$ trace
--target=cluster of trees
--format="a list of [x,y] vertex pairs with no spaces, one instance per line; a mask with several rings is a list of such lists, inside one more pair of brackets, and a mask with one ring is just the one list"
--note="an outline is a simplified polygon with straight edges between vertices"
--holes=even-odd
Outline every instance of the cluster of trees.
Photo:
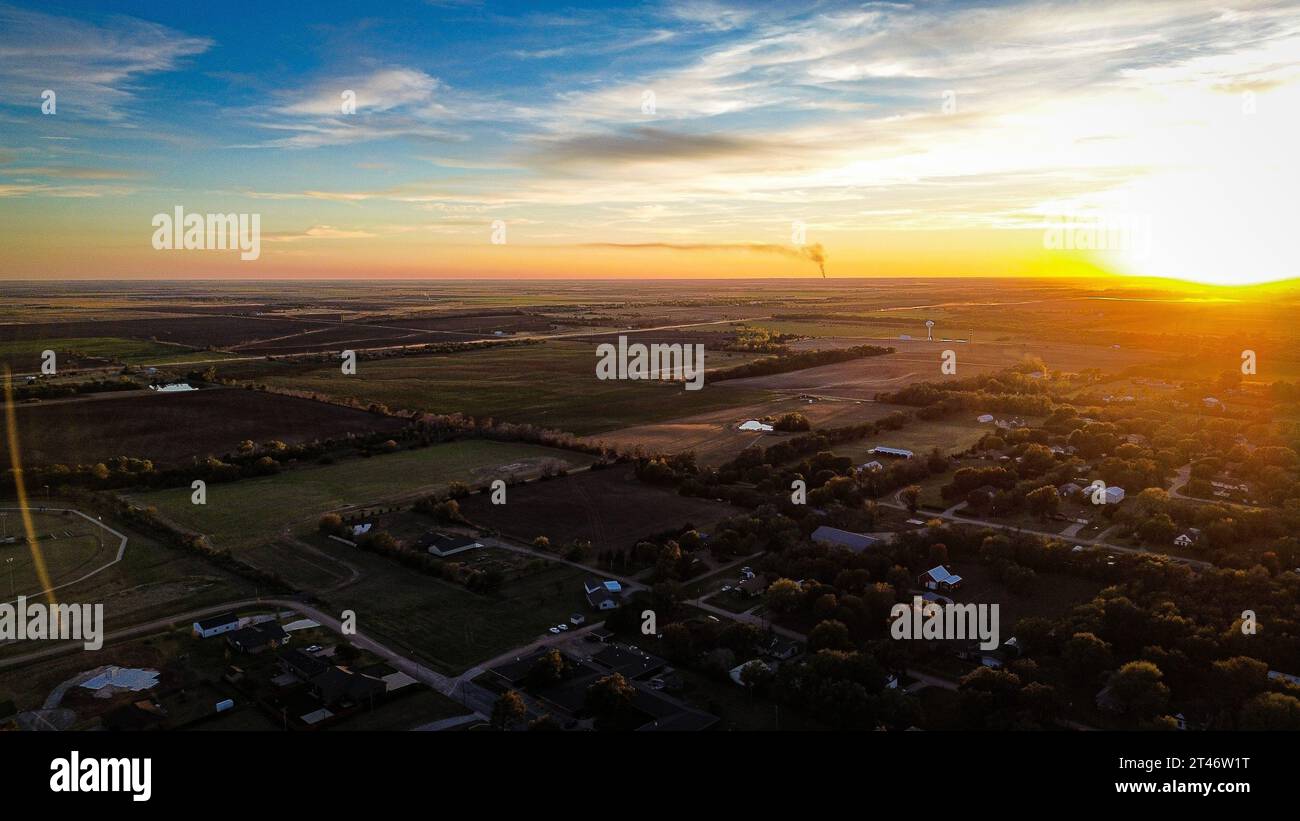
[[789,352],[786,343],[801,338],[799,335],[782,333],[759,327],[743,326],[735,329],[732,340],[723,345],[723,350],[741,352],[783,354]]
[[355,542],[358,548],[393,560],[427,575],[435,576],[464,586],[471,591],[481,593],[492,593],[500,589],[506,580],[506,574],[500,568],[490,567],[486,570],[469,567],[459,562],[446,560],[403,544],[388,532],[375,528],[355,539],[339,515],[335,513],[328,513],[319,518],[318,529],[322,534],[338,536]]
[[133,390],[143,389],[140,384],[126,377],[114,379],[89,380],[74,382],[53,382],[41,379],[31,383],[16,384],[13,388],[14,401],[37,399],[51,399],[83,394]]

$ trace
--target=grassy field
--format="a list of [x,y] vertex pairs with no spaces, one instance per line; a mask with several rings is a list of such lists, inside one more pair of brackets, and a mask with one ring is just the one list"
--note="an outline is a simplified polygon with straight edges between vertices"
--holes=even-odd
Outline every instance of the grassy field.
[[[552,342],[538,345],[358,362],[357,374],[343,377],[337,365],[320,366],[273,362],[244,363],[218,368],[220,374],[275,386],[367,402],[378,402],[396,408],[446,413],[457,412],[585,434],[696,414],[711,410],[756,402],[766,397],[761,391],[735,389],[725,383],[687,392],[681,385],[651,381],[597,380],[595,345],[573,342]],[[708,368],[722,367],[753,359],[743,355],[706,352]]]
[[477,594],[450,582],[416,572],[382,557],[338,545],[336,550],[346,551],[347,560],[363,571],[361,580],[325,597],[332,607],[355,610],[358,629],[400,653],[417,655],[421,663],[443,673],[454,674],[547,634],[547,627],[566,621],[571,613],[588,612],[581,584],[585,571],[552,562],[519,578],[512,578],[495,594]]
[[462,441],[364,459],[354,459],[332,465],[291,470],[277,475],[209,486],[206,505],[192,505],[189,487],[131,495],[135,503],[154,507],[177,523],[210,536],[215,546],[237,550],[251,549],[274,538],[282,529],[313,524],[322,513],[352,505],[371,503],[398,497],[411,498],[435,492],[452,481],[479,483],[499,476],[528,475],[548,463],[562,462],[572,467],[586,464],[591,460],[582,454],[525,444],[484,441]]
[[[58,585],[85,574],[109,561],[117,551],[119,540],[107,532],[74,514],[32,512],[31,517],[37,544],[52,585]],[[1,532],[16,540],[12,542],[0,541],[0,599],[8,600],[14,595],[33,595],[46,588],[39,581],[32,553],[23,534],[23,524],[20,512],[16,510],[0,510]]]
[[926,454],[936,447],[946,453],[956,453],[973,446],[990,427],[978,425],[972,417],[970,421],[953,419],[932,421],[912,420],[904,428],[894,431],[887,431],[861,441],[834,448],[838,455],[849,456],[855,460],[867,461],[872,458],[868,453],[873,447],[886,446],[910,450],[919,456]]

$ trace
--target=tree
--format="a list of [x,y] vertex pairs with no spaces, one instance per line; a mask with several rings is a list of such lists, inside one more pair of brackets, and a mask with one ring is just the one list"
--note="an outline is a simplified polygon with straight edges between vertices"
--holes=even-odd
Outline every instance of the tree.
[[557,650],[552,648],[538,658],[534,663],[527,675],[528,684],[535,688],[544,688],[560,682],[564,677],[567,671],[567,665],[561,653]]
[[620,673],[614,673],[598,680],[588,687],[585,699],[585,707],[600,720],[611,721],[616,719],[631,705],[631,701],[635,694],[635,690]]
[[1115,702],[1125,714],[1132,716],[1141,720],[1148,720],[1164,712],[1167,707],[1170,690],[1161,680],[1164,676],[1156,665],[1148,661],[1133,661],[1122,666],[1110,679],[1109,686]]
[[793,580],[786,578],[779,578],[770,584],[766,592],[767,605],[774,612],[780,614],[786,614],[794,612],[802,603],[803,595],[801,586]]
[[843,622],[831,619],[819,622],[813,629],[809,635],[809,650],[814,651],[823,649],[842,650],[852,649],[852,643],[847,626]]
[[1067,670],[1075,681],[1086,683],[1094,681],[1096,676],[1112,664],[1111,646],[1090,632],[1080,632],[1073,635],[1065,644],[1062,651],[1062,658]]
[[337,535],[342,532],[343,526],[342,518],[336,513],[328,513],[321,516],[318,524],[318,528],[321,533],[327,535]]
[[1239,729],[1250,730],[1300,731],[1300,699],[1285,694],[1269,692],[1258,695],[1243,707],[1239,721]]
[[505,730],[525,717],[527,713],[526,705],[518,692],[511,690],[504,693],[494,702],[490,720],[491,726],[499,730]]
[[920,498],[921,488],[916,485],[909,485],[900,492],[900,498],[908,509],[913,515],[916,513]]
[[1045,520],[1059,511],[1060,504],[1060,497],[1056,487],[1048,485],[1040,487],[1027,494],[1025,498],[1029,510]]
[[528,731],[560,731],[562,729],[558,721],[548,713],[535,719],[528,724]]

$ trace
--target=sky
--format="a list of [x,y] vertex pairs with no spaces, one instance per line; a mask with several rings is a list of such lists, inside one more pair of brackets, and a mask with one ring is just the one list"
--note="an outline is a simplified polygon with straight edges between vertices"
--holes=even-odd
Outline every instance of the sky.
[[[0,2],[0,278],[815,277],[877,276],[1130,275],[1238,285],[1300,277],[1300,245],[1292,236],[1300,167],[1300,4],[1292,2],[1116,2],[728,3],[713,0],[572,4],[474,2],[290,3]],[[261,241],[256,259],[230,250],[158,250],[154,218],[180,207],[185,214],[258,214]]]

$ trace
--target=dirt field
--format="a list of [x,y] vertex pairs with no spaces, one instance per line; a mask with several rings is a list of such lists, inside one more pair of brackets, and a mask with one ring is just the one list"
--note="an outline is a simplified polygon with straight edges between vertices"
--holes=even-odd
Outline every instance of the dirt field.
[[[228,454],[247,438],[260,443],[275,438],[290,444],[373,431],[397,431],[404,425],[400,420],[318,402],[241,389],[220,388],[173,394],[158,394],[151,391],[135,391],[17,406],[16,415],[24,464],[91,464],[118,455],[150,459],[161,465],[173,465],[197,457]],[[9,458],[7,445],[0,441],[0,453],[7,462]]]
[[810,403],[794,399],[775,399],[768,401],[691,416],[669,422],[636,426],[588,437],[589,441],[606,443],[628,451],[639,446],[648,454],[694,451],[699,465],[715,466],[730,460],[748,446],[768,447],[797,433],[758,433],[738,430],[737,426],[744,421],[796,411],[805,415],[814,429],[845,426],[878,419],[901,408],[868,402],[852,401],[821,401]]
[[639,541],[654,534],[689,523],[705,531],[719,521],[737,513],[737,509],[711,501],[686,497],[642,483],[633,476],[631,467],[621,467],[578,474],[510,489],[507,504],[496,506],[484,495],[478,494],[460,501],[461,513],[476,524],[492,527],[513,538],[528,541],[544,534],[556,546],[575,539],[590,540],[595,551],[631,549]]
[[917,382],[942,380],[946,376],[940,372],[942,351],[953,350],[957,356],[956,378],[997,370],[1016,364],[1029,355],[1042,357],[1050,368],[1074,371],[1090,368],[1116,370],[1131,364],[1152,361],[1155,355],[1133,350],[1083,346],[1036,346],[1007,343],[979,343],[973,344],[915,341],[881,340],[898,349],[897,353],[786,373],[727,381],[733,387],[792,392],[805,392],[858,399],[869,399],[881,392],[893,391]]

